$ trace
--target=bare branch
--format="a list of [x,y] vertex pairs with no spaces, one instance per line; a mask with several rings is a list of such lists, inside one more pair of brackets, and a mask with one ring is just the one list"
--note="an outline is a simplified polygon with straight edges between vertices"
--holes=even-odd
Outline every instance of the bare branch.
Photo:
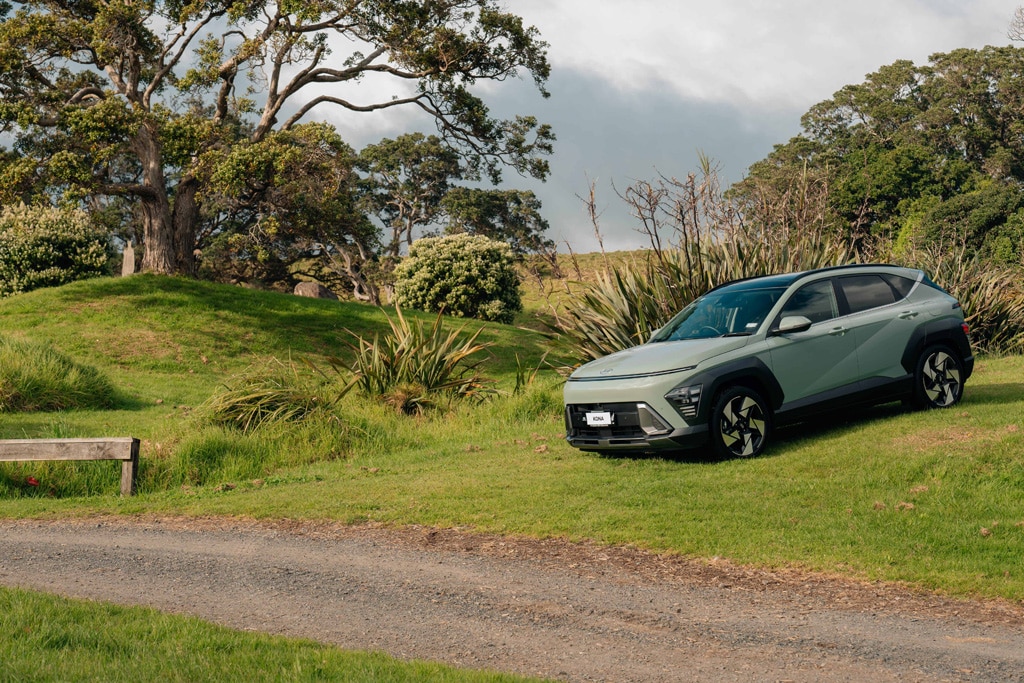
[[[291,127],[313,108],[324,103],[336,104],[352,111],[367,112],[413,103],[423,106],[421,100],[426,95],[420,94],[412,97],[395,99],[386,102],[369,105],[357,105],[346,100],[329,96],[319,96],[304,105],[291,117],[287,120],[281,129],[287,129]],[[428,112],[432,109],[425,108]]]
[[[197,24],[186,34],[186,27],[182,23],[181,30],[168,44],[160,55],[159,62],[162,66],[154,75],[151,82],[143,94],[142,101],[145,108],[149,109],[152,95],[160,86],[164,79],[177,65],[184,56],[187,49],[191,46],[192,42],[202,29],[215,19],[224,15],[225,11],[221,10],[211,13]],[[169,53],[170,54],[176,43],[183,38],[184,40],[168,61],[164,61]]]
[[1018,6],[1015,11],[1008,28],[1007,35],[1009,39],[1013,41],[1024,42],[1024,6]]

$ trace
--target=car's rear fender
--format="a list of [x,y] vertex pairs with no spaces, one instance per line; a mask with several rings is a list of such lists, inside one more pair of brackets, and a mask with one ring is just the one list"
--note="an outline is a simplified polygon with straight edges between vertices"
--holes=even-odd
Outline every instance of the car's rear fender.
[[963,328],[963,320],[957,317],[948,317],[938,320],[931,321],[918,327],[911,336],[901,359],[901,366],[910,374],[914,373],[920,356],[926,348],[935,344],[946,344],[958,354],[964,366],[965,374],[964,381],[970,376],[973,370],[973,357],[968,338]]

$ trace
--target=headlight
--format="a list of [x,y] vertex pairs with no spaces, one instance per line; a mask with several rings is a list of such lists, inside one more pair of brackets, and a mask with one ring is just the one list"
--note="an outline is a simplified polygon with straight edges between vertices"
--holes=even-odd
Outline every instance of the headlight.
[[702,384],[695,385],[676,387],[664,396],[683,418],[695,418],[697,414],[702,390]]

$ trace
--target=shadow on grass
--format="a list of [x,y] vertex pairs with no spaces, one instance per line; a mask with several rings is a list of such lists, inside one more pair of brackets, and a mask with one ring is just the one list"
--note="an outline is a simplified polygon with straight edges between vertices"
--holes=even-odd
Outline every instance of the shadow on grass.
[[900,402],[893,402],[875,406],[852,407],[841,412],[828,412],[817,415],[807,421],[790,424],[777,428],[774,433],[768,456],[776,455],[772,451],[788,446],[796,446],[806,441],[819,438],[825,434],[839,435],[868,426],[873,423],[890,419],[911,412],[915,412],[913,408]]
[[[767,449],[758,459],[769,459],[782,456],[788,446],[796,446],[806,441],[818,438],[826,434],[838,434],[863,427],[874,422],[892,418],[912,410],[899,402],[870,407],[853,408],[840,412],[824,413],[816,416],[810,421],[792,424],[777,428],[772,431]],[[681,464],[716,465],[743,458],[719,458],[707,445],[699,448],[673,451],[602,453],[601,457],[626,460],[644,460],[659,459]]]
[[[806,421],[786,425],[773,429],[768,447],[759,458],[773,458],[783,456],[788,449],[825,435],[841,436],[848,432],[863,428],[877,422],[890,419],[917,410],[899,401],[873,406],[853,407],[839,411],[822,413]],[[963,401],[950,409],[990,405],[1010,404],[1024,401],[1024,383],[1004,383],[973,386],[967,385]],[[718,464],[741,458],[720,459],[711,450],[709,445],[699,448],[676,451],[601,453],[601,457],[625,460],[647,460],[658,459],[683,464]]]
[[723,461],[712,452],[709,446],[696,448],[675,450],[645,451],[616,451],[594,452],[593,455],[602,458],[612,460],[630,460],[634,461],[647,460],[660,460],[683,464],[717,464]]
[[1024,401],[1024,383],[985,384],[974,387],[968,381],[964,394],[963,405],[967,407],[978,404],[982,405],[1001,404],[1006,404]]

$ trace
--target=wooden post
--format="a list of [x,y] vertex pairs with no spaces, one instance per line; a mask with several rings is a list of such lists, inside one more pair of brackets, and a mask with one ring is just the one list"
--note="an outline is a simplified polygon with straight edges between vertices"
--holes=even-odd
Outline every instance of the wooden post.
[[130,449],[130,458],[126,460],[122,461],[121,486],[121,496],[127,496],[134,495],[136,488],[140,446],[140,440],[133,437]]

